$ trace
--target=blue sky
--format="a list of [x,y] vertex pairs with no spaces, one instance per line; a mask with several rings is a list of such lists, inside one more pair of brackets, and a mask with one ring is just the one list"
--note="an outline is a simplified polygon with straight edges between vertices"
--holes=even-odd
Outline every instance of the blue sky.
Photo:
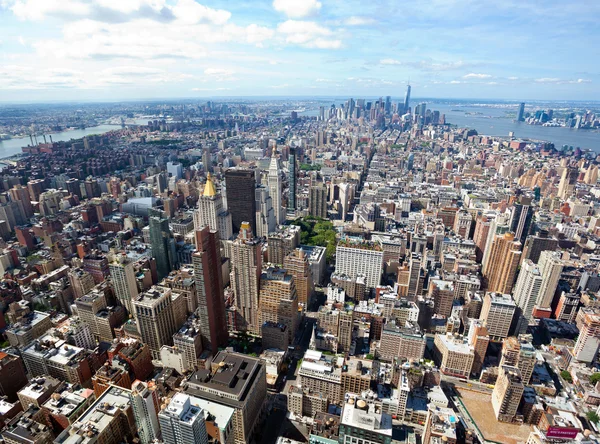
[[260,0],[248,1],[220,0],[200,2],[193,0],[0,0],[0,101],[63,100],[111,100],[145,98],[273,95],[402,96],[408,78],[415,97],[570,100],[600,100],[600,26],[600,1],[585,0],[581,2],[510,0],[431,0],[424,2],[397,0]]

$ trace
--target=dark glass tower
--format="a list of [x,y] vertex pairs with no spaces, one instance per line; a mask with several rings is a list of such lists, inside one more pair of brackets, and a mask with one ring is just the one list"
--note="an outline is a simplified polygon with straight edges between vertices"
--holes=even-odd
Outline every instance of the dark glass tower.
[[256,208],[255,193],[256,183],[254,171],[246,169],[230,169],[225,172],[226,186],[227,204],[228,210],[232,216],[232,233],[239,233],[242,222],[247,221],[251,223],[252,232],[256,232]]
[[158,279],[161,280],[171,272],[176,265],[176,260],[175,243],[169,227],[169,221],[164,212],[159,210],[149,210],[149,231],[152,250],[152,254],[156,261]]

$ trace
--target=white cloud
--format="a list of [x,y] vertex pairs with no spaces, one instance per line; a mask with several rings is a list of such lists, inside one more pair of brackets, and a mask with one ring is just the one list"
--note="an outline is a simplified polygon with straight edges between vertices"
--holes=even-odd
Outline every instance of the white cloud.
[[570,79],[550,78],[539,78],[534,80],[535,83],[548,84],[581,84],[590,83],[593,82],[589,79],[581,79],[583,78],[576,79]]
[[489,74],[475,73],[470,73],[468,74],[463,76],[464,79],[487,79],[492,77],[493,76]]
[[374,24],[376,23],[376,20],[372,18],[359,16],[351,16],[344,20],[344,24],[348,26],[362,26]]
[[202,92],[206,91],[207,92],[218,91],[222,91],[231,90],[231,88],[224,87],[210,88],[196,88],[198,87],[190,89],[195,92]]
[[183,23],[191,24],[204,23],[212,23],[218,25],[223,25],[230,19],[231,13],[224,10],[215,10],[202,5],[193,0],[179,0],[172,9],[175,17]]
[[403,63],[400,61],[395,59],[387,58],[386,59],[382,59],[380,60],[380,64],[385,65],[400,65]]
[[213,76],[217,76],[230,75],[235,74],[233,70],[218,68],[207,68],[203,71],[205,75]]
[[270,88],[275,89],[283,89],[289,87],[289,84],[285,83],[287,84],[275,85],[270,86]]
[[275,10],[284,14],[289,18],[297,19],[298,18],[303,18],[314,14],[318,12],[323,4],[316,0],[273,0],[273,7]]
[[507,80],[514,80],[512,81],[517,80],[520,78],[515,76],[511,76],[507,78],[509,79]]
[[289,20],[279,24],[277,30],[284,38],[286,43],[298,45],[310,48],[329,49],[339,49],[342,45],[341,40],[335,38],[333,31],[314,22],[310,21],[304,21]]
[[90,14],[92,9],[89,4],[83,1],[75,0],[17,0],[9,3],[9,7],[18,18],[25,20],[41,20],[50,15],[83,16]]

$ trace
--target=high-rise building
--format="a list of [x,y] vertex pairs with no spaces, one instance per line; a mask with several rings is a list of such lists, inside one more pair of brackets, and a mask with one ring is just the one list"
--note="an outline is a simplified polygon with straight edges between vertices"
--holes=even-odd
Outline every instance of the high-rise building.
[[177,393],[163,409],[158,415],[163,441],[166,444],[197,443],[202,444],[208,444],[208,436],[204,419],[204,411],[199,407],[192,405],[191,401],[189,396],[183,393]]
[[563,268],[563,264],[560,253],[548,250],[541,252],[539,258],[538,265],[542,278],[542,284],[539,297],[536,303],[536,307],[544,309],[549,309],[552,305],[558,284]]
[[511,423],[516,415],[524,390],[524,385],[522,381],[521,373],[518,368],[505,365],[500,367],[498,377],[492,395],[492,405],[495,414],[498,421],[503,422]]
[[483,321],[476,319],[471,319],[468,334],[468,343],[473,346],[474,352],[474,358],[471,370],[471,374],[478,378],[480,375],[489,343],[489,337],[487,329],[484,325]]
[[581,315],[582,321],[579,335],[573,350],[573,356],[580,362],[590,363],[594,361],[600,345],[600,315],[593,313],[585,313]]
[[486,249],[486,244],[493,219],[485,215],[481,215],[476,218],[473,240],[476,246],[476,250],[475,251],[477,260],[481,263],[485,249]]
[[255,220],[256,214],[255,190],[256,186],[255,174],[253,170],[239,169],[230,169],[225,172],[227,200],[227,206],[232,218],[232,232],[237,234],[240,230],[242,222],[246,221],[250,223],[252,233],[256,232]]
[[21,202],[23,209],[23,214],[25,218],[29,218],[33,216],[34,212],[33,207],[28,189],[20,185],[16,185],[9,190],[11,200],[17,202]]
[[218,231],[220,240],[226,240],[232,238],[232,228],[231,215],[224,207],[221,193],[217,192],[211,174],[208,172],[203,194],[198,198],[198,207],[194,213],[194,226],[195,230],[200,230],[204,226],[209,226],[211,230]]
[[268,175],[268,181],[269,193],[271,197],[276,221],[277,224],[282,224],[285,220],[285,214],[284,209],[282,206],[282,189],[281,170],[279,160],[276,149],[276,146],[273,146],[273,152],[272,152]]
[[528,204],[515,204],[512,213],[510,227],[510,231],[515,232],[515,239],[521,242],[523,246],[531,230],[533,218],[533,207]]
[[270,195],[268,188],[262,185],[256,187],[255,195],[256,197],[256,233],[258,237],[267,237],[270,233],[275,232],[277,225],[273,205],[273,201]]
[[262,243],[258,238],[253,237],[251,227],[249,222],[242,222],[238,238],[231,244],[231,260],[232,268],[230,276],[231,285],[234,291],[236,308],[239,319],[239,325],[241,329],[250,331],[255,334],[260,334],[259,311],[259,301],[260,279],[262,268],[262,253],[261,249]]
[[488,331],[489,336],[493,340],[501,340],[508,337],[515,313],[516,309],[516,305],[513,300],[510,294],[489,293],[489,292],[485,294],[480,317]]
[[154,358],[159,360],[160,352],[160,348],[164,345],[172,345],[172,336],[177,331],[178,327],[175,322],[173,310],[171,289],[164,287],[153,286],[150,290],[140,294],[133,302],[133,307],[142,341],[147,344]]
[[411,253],[409,266],[409,270],[407,296],[408,300],[416,301],[421,294],[423,289],[422,264],[423,258],[421,254],[417,253]]
[[556,238],[550,237],[547,230],[540,230],[536,236],[530,236],[526,239],[523,250],[522,260],[529,259],[533,261],[533,263],[537,264],[539,260],[542,251],[554,251],[558,249],[558,241]]
[[475,358],[474,346],[470,344],[467,338],[453,336],[449,333],[444,335],[440,334],[436,334],[434,340],[434,356],[439,366],[441,372],[451,376],[463,378],[469,378],[472,372],[473,365]]
[[288,226],[280,227],[277,231],[269,233],[267,241],[267,251],[268,261],[273,264],[280,265],[284,264],[285,257],[295,250],[300,245],[301,229],[298,225],[290,225]]
[[482,266],[482,270],[486,268],[489,258],[491,251],[491,246],[494,239],[497,235],[503,235],[509,231],[509,226],[510,216],[506,212],[501,214],[497,214],[490,223],[490,227],[488,233],[487,239],[484,244],[482,261],[481,262]]
[[514,298],[516,303],[521,309],[521,313],[527,321],[531,320],[534,307],[538,300],[543,279],[539,269],[531,260],[525,260],[523,264],[514,288]]
[[96,285],[93,277],[91,274],[80,268],[71,268],[68,273],[69,282],[73,291],[74,300],[75,299],[79,298],[90,292]]
[[154,383],[148,383],[137,380],[133,383],[130,395],[131,403],[137,429],[137,433],[142,444],[150,444],[161,437],[161,432],[158,419],[158,412],[160,408],[160,404],[159,393]]
[[336,273],[346,275],[352,279],[362,276],[364,277],[367,288],[372,289],[376,288],[380,283],[383,264],[383,251],[379,244],[367,242],[358,243],[347,240],[341,240],[336,247]]
[[520,103],[518,111],[517,120],[518,121],[520,122],[525,120],[524,116],[525,114],[525,103],[521,102],[523,103]]
[[304,250],[297,248],[285,257],[283,263],[284,269],[294,277],[298,298],[298,303],[303,305],[306,309],[311,301],[313,290],[313,277],[309,262]]
[[316,217],[327,218],[327,189],[325,185],[321,183],[318,183],[310,186],[309,197],[309,214]]
[[[234,444],[246,444],[250,442],[262,415],[267,392],[266,371],[266,364],[259,359],[236,353],[221,351],[214,357],[210,370],[199,370],[190,376],[184,385],[184,393],[193,397],[207,402],[206,404],[198,403],[212,415],[218,412],[212,412],[210,404],[216,405],[217,408],[230,408],[234,410],[231,431],[233,435],[232,440]],[[163,428],[163,440],[165,434]]]
[[24,364],[22,358],[8,353],[0,352],[0,396],[6,396],[10,402],[17,400],[17,392],[28,383]]
[[133,314],[133,300],[137,298],[138,294],[137,282],[135,274],[133,261],[124,253],[118,254],[112,254],[109,258],[109,268],[116,297],[123,306],[127,309],[128,313]]
[[374,402],[355,395],[350,397],[343,403],[339,431],[339,442],[345,444],[361,441],[366,444],[391,444],[392,440],[392,417],[388,414],[382,412],[381,408],[375,406]]
[[404,106],[403,113],[405,113],[409,112],[410,108],[410,103],[411,87],[409,83],[407,86],[407,87],[404,100]]
[[536,362],[536,351],[534,347],[531,343],[513,336],[511,336],[503,341],[502,346],[501,359],[499,365],[501,367],[505,365],[516,367],[520,370],[523,383],[525,384],[529,384]]
[[152,255],[155,259],[158,278],[160,280],[166,276],[175,268],[176,262],[175,243],[169,227],[169,220],[164,216],[164,212],[155,210],[149,210],[149,229],[150,241],[152,249]]
[[260,280],[259,309],[260,315],[260,326],[267,322],[271,322],[287,326],[286,334],[288,334],[288,339],[291,344],[297,331],[298,319],[298,300],[293,275],[289,274],[284,270],[272,267],[268,267],[261,275]]
[[563,171],[559,184],[558,193],[558,197],[564,200],[573,195],[577,181],[579,173],[578,169],[574,168],[566,167]]
[[483,270],[483,275],[486,285],[487,290],[491,292],[510,293],[514,284],[521,255],[521,243],[515,240],[513,233],[508,232],[503,235],[496,235],[489,247],[490,251],[489,259]]
[[214,352],[227,344],[228,336],[223,291],[223,282],[221,264],[221,256],[217,232],[206,226],[196,232],[196,239],[197,251],[191,256],[194,268],[194,276],[201,329],[203,346]]
[[296,196],[297,174],[296,170],[297,166],[296,149],[295,147],[290,147],[289,151],[288,166],[288,176],[289,190],[287,210],[291,215],[295,214],[296,208]]

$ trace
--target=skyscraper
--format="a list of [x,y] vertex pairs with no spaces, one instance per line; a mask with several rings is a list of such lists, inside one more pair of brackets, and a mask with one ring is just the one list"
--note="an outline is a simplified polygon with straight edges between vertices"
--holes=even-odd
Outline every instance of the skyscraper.
[[149,227],[150,241],[152,250],[152,254],[156,261],[158,279],[161,280],[170,273],[175,266],[176,260],[175,245],[174,240],[169,227],[169,222],[162,211],[158,210],[149,210]]
[[154,359],[159,359],[160,353],[160,348],[164,345],[172,345],[172,336],[177,331],[178,327],[175,322],[170,288],[154,286],[151,289],[139,295],[133,304],[140,334],[143,342],[148,345]]
[[520,122],[525,120],[524,115],[525,111],[525,103],[520,103],[519,107],[518,112],[517,120]]
[[297,329],[298,319],[298,301],[296,287],[293,276],[282,269],[272,267],[268,267],[262,274],[260,280],[260,294],[259,298],[260,310],[260,323],[261,327],[265,322],[272,322],[287,326],[286,332],[289,343],[292,343]]
[[574,192],[578,177],[578,171],[576,168],[572,168],[566,167],[563,171],[559,185],[558,192],[558,197],[564,200],[571,196]]
[[288,170],[288,174],[289,192],[287,209],[290,214],[295,214],[296,206],[296,186],[297,182],[296,171],[296,147],[290,147],[289,151]]
[[228,169],[225,174],[226,182],[227,204],[228,209],[232,217],[232,233],[239,233],[242,222],[247,221],[250,225],[251,230],[254,234],[256,231],[255,221],[256,213],[255,191],[256,185],[255,175],[254,171],[245,169]]
[[490,224],[490,227],[488,231],[487,239],[484,244],[482,262],[482,270],[485,269],[488,261],[491,250],[491,246],[494,239],[496,235],[500,235],[505,233],[509,231],[509,215],[505,213],[497,214]]
[[298,303],[303,304],[305,309],[310,302],[313,291],[313,278],[309,262],[304,250],[299,248],[288,254],[284,259],[284,269],[294,276],[295,283],[298,297]]
[[220,240],[226,240],[232,238],[232,218],[230,213],[224,208],[221,193],[217,192],[211,174],[208,172],[203,194],[198,200],[198,207],[194,213],[194,226],[195,230],[200,230],[204,226],[209,226],[211,230],[218,231]]
[[503,422],[512,422],[517,413],[518,409],[524,389],[520,370],[516,367],[504,365],[499,370],[499,375],[493,391],[491,403],[498,421]]
[[255,193],[256,197],[256,233],[258,237],[267,237],[271,233],[275,231],[277,226],[274,210],[272,204],[272,199],[268,189],[263,185],[261,185],[256,187]]
[[410,107],[410,101],[411,87],[408,83],[405,95],[404,104],[404,113],[406,113],[409,111]]
[[133,261],[127,257],[125,253],[109,255],[109,268],[116,297],[127,310],[129,314],[133,314],[133,300],[137,298],[138,294],[137,282],[133,265]]
[[542,284],[539,297],[536,304],[538,308],[548,309],[551,307],[556,290],[563,268],[563,263],[561,259],[560,253],[547,250],[541,252],[538,265],[542,278]]
[[138,435],[142,444],[151,444],[155,439],[160,438],[161,434],[158,419],[158,412],[160,404],[159,393],[154,383],[149,384],[138,380],[132,385],[132,390],[130,394],[131,403],[137,429]]
[[191,404],[189,396],[183,393],[176,393],[167,406],[159,413],[158,417],[162,434],[162,438],[165,444],[178,444],[189,443],[208,444],[208,437],[204,417],[204,412],[201,408]]
[[521,242],[515,241],[513,233],[508,232],[501,236],[497,234],[489,247],[490,251],[489,259],[483,270],[483,275],[488,291],[493,292],[505,293],[510,293],[514,284],[521,254]]
[[227,344],[228,335],[223,293],[223,283],[221,267],[221,257],[217,233],[206,226],[196,232],[196,241],[197,251],[191,256],[194,269],[194,278],[196,286],[196,293],[203,343],[204,347],[214,352]]
[[538,267],[530,260],[525,260],[523,264],[516,283],[514,291],[514,296],[516,304],[521,308],[523,316],[529,321],[531,320],[533,309],[538,300],[542,283],[542,276]]
[[310,186],[309,205],[309,214],[316,217],[327,218],[327,189],[323,183],[317,183]]
[[253,236],[252,231],[248,222],[242,222],[238,238],[233,243],[231,247],[231,261],[232,267],[230,278],[235,297],[235,302],[239,318],[240,328],[256,334],[260,334],[259,316],[259,300],[260,278],[262,270],[262,260],[261,243],[260,239]]
[[285,215],[284,210],[282,207],[282,187],[281,174],[279,160],[275,146],[274,145],[268,174],[268,182],[269,192],[271,196],[276,222],[278,224],[282,224],[285,220]]
[[515,239],[519,240],[523,246],[527,238],[531,231],[533,216],[533,209],[531,205],[527,204],[515,204],[512,213],[510,227],[510,231],[515,232]]

